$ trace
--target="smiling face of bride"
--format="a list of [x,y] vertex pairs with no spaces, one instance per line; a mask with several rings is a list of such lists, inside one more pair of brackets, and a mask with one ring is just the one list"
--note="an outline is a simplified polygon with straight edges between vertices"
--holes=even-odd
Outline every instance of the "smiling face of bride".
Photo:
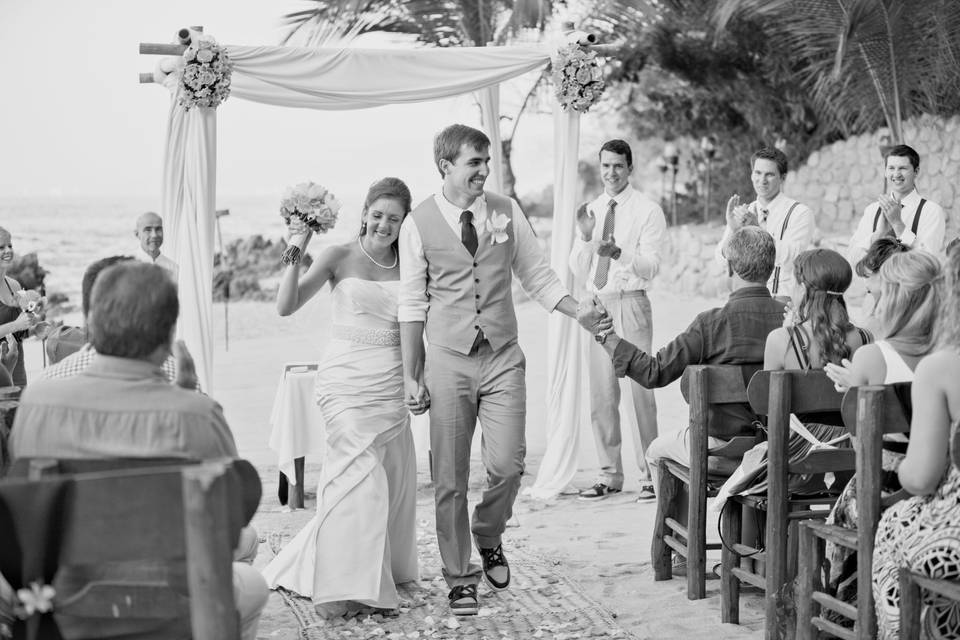
[[373,247],[386,249],[397,240],[402,222],[406,214],[405,207],[395,198],[381,197],[372,202],[366,209],[362,216],[366,231],[364,239],[367,244]]

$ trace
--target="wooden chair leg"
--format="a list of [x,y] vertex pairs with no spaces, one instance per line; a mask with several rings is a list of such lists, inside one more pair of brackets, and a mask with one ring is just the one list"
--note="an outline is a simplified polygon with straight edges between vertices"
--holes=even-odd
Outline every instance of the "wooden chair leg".
[[730,548],[734,544],[740,542],[741,530],[742,506],[738,502],[731,500],[724,505],[720,520],[721,533],[723,544],[721,555],[721,620],[725,623],[739,624],[739,596],[740,587],[739,580],[732,572],[732,568],[740,566],[740,556]]
[[689,488],[687,519],[688,534],[687,539],[687,596],[691,601],[706,598],[706,493],[705,486],[692,482]]
[[900,574],[900,640],[919,640],[920,634],[922,603],[922,596],[920,587],[911,579],[909,570],[901,567]]
[[819,615],[820,606],[812,598],[813,592],[820,586],[817,579],[822,565],[822,557],[820,539],[812,530],[801,524],[799,528],[799,553],[798,586],[796,594],[796,612],[797,640],[816,640],[817,634],[811,623],[812,619]]
[[304,467],[305,461],[304,457],[298,457],[294,461],[296,485],[290,487],[289,494],[289,505],[291,509],[304,509]]
[[668,580],[672,578],[672,550],[664,541],[664,537],[671,532],[666,523],[667,517],[676,518],[677,495],[680,488],[680,481],[669,472],[665,464],[658,462],[656,495],[657,503],[657,510],[653,535],[651,545],[651,563],[653,567],[655,581]]

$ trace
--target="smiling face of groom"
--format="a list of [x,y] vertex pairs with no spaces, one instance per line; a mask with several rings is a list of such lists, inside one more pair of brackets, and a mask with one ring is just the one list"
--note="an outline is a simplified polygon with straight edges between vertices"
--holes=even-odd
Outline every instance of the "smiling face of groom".
[[473,148],[469,143],[463,143],[454,161],[441,160],[441,169],[444,174],[444,193],[455,203],[465,202],[470,203],[482,194],[485,182],[489,173],[489,163],[490,159],[489,148],[485,147],[480,149]]

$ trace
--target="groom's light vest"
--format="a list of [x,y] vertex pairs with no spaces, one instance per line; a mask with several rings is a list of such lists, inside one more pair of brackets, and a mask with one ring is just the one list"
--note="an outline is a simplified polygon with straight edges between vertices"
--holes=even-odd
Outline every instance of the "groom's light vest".
[[416,207],[412,213],[422,240],[424,254],[427,264],[427,282],[428,308],[425,326],[428,343],[466,354],[470,352],[480,330],[495,351],[517,339],[517,325],[512,296],[512,261],[516,249],[512,202],[508,198],[489,192],[485,194],[488,217],[495,212],[505,214],[510,220],[507,226],[507,240],[494,244],[488,228],[478,228],[478,247],[475,257],[471,255],[441,213],[433,196]]

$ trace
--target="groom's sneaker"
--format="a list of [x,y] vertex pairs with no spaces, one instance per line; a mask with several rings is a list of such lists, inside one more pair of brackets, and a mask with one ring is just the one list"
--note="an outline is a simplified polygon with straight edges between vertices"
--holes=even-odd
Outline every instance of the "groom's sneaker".
[[602,500],[612,494],[621,492],[622,489],[610,487],[603,483],[597,483],[590,488],[580,491],[578,496],[578,500],[589,501]]
[[477,615],[478,609],[477,587],[475,584],[455,585],[449,593],[448,597],[451,613],[455,615]]
[[510,583],[510,569],[502,550],[502,545],[498,545],[494,548],[478,548],[482,560],[483,572],[484,577],[489,587],[494,591],[501,591],[507,588]]

